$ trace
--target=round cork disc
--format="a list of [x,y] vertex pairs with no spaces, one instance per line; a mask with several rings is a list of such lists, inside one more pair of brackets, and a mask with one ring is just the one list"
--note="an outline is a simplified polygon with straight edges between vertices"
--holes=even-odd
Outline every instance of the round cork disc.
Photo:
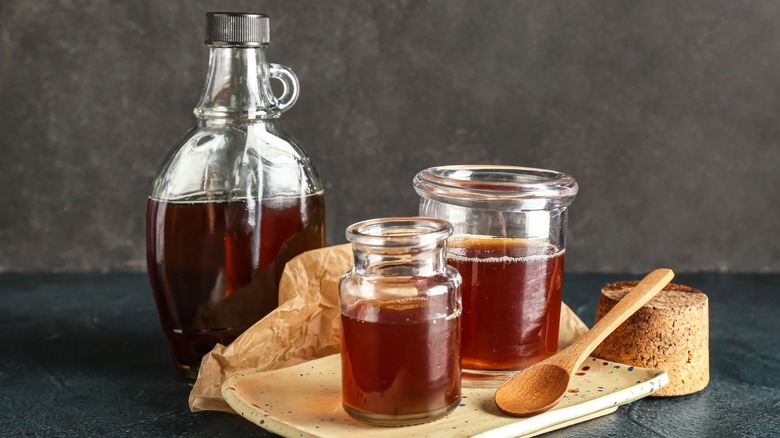
[[[684,285],[670,284],[618,328],[594,351],[593,355],[607,360],[631,365],[665,370],[670,376],[670,382],[652,396],[673,396],[689,394],[704,389],[709,381],[709,330],[708,297],[700,291]],[[633,281],[609,283],[602,288],[596,318],[596,322],[639,282]]]

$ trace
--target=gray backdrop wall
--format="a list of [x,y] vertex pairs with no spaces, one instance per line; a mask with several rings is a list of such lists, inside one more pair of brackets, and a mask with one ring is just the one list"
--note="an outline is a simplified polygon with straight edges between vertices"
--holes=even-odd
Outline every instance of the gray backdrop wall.
[[660,265],[683,271],[780,271],[780,197],[776,194],[780,176],[780,2],[689,1],[633,2],[619,1],[337,1],[60,1],[2,0],[0,10],[0,271],[92,271],[145,269],[144,226],[146,195],[164,155],[195,122],[191,114],[204,80],[208,52],[203,43],[205,12],[212,10],[246,10],[270,13],[272,26],[270,60],[293,67],[303,84],[300,101],[283,118],[285,126],[306,146],[327,188],[328,243],[341,243],[346,225],[370,217],[415,214],[418,200],[410,182],[417,170],[437,164],[498,163],[553,168],[574,174],[582,188],[570,212],[567,269],[571,271],[645,271]]

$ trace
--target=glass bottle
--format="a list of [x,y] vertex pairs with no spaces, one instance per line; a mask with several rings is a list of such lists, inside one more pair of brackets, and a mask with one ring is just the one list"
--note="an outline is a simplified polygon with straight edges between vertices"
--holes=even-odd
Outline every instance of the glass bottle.
[[426,218],[387,218],[364,221],[348,227],[346,235],[353,248],[355,267],[341,278],[340,285],[340,305],[342,316],[342,396],[344,410],[354,418],[373,425],[398,426],[427,422],[444,416],[457,406],[461,398],[460,351],[460,274],[446,262],[446,239],[452,232],[451,224],[442,220]]
[[[278,283],[285,263],[299,253],[324,246],[324,205],[322,184],[309,158],[297,142],[279,126],[279,116],[296,102],[299,89],[297,78],[288,67],[267,63],[265,51],[269,44],[269,18],[262,14],[228,13],[207,13],[207,43],[209,50],[209,70],[200,101],[194,111],[198,124],[167,157],[153,184],[147,208],[147,259],[149,275],[162,325],[176,366],[187,377],[195,377],[203,355],[219,343],[226,345],[277,306]],[[272,78],[280,80],[285,88],[283,94],[276,98],[269,83]]]
[[464,378],[485,381],[492,376],[499,379],[552,355],[557,351],[564,263],[567,209],[578,191],[578,184],[571,176],[557,171],[513,166],[466,165],[433,167],[419,172],[414,179],[414,187],[421,197],[419,214],[449,220],[455,230],[449,240],[448,261],[463,276],[462,360]]

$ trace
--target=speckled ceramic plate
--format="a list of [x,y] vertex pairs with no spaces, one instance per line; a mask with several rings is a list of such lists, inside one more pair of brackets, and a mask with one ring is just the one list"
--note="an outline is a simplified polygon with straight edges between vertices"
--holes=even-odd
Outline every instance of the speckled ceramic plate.
[[250,421],[272,432],[285,436],[317,437],[371,436],[380,437],[452,437],[456,436],[505,437],[531,436],[564,427],[614,412],[619,405],[627,404],[650,394],[668,382],[668,376],[664,371],[627,366],[594,358],[588,358],[575,377],[563,401],[552,410],[529,418],[517,418],[504,415],[495,406],[493,399],[495,388],[463,388],[462,403],[450,415],[434,422],[414,426],[386,428],[369,426],[351,419],[343,410],[341,404],[341,362],[338,354],[283,369],[246,375],[235,375],[225,381],[222,388],[223,397],[235,411]]

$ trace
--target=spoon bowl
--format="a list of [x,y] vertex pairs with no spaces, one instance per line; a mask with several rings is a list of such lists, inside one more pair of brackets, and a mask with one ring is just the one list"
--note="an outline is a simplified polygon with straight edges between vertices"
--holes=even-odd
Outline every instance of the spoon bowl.
[[517,373],[498,388],[495,395],[495,402],[499,409],[510,415],[524,417],[535,415],[546,411],[557,405],[565,394],[574,373],[593,350],[612,332],[668,284],[675,275],[670,269],[656,269],[648,275],[639,283],[605,315],[594,326],[588,333],[565,349],[550,357]]
[[[524,378],[512,379],[507,382],[507,386],[502,391],[525,394],[522,398],[510,398],[499,406],[504,412],[524,412],[528,416],[537,414],[550,409],[559,403],[567,390],[570,379],[570,372],[556,364],[548,363],[538,363],[524,370],[522,374]],[[532,382],[550,382],[544,386]]]

